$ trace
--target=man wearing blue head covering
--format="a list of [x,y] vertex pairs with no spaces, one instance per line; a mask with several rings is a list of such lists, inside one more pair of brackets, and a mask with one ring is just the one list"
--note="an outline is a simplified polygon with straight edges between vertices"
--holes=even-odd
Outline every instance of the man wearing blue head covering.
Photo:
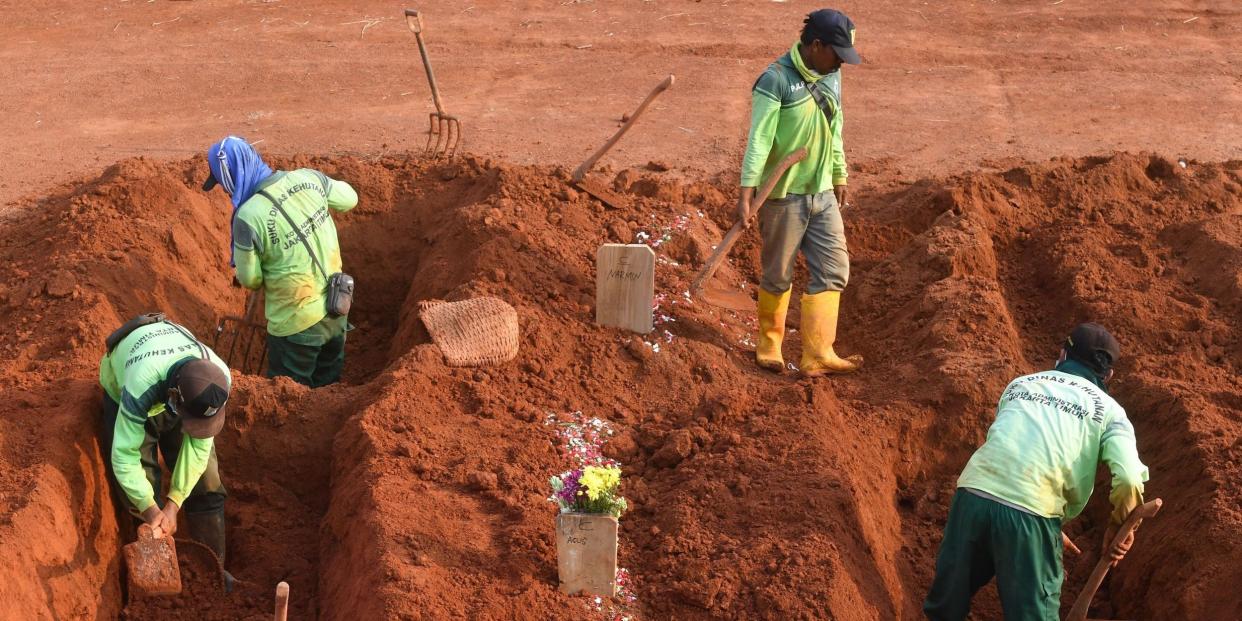
[[328,294],[329,277],[343,271],[337,234],[330,210],[345,212],[357,205],[357,193],[348,183],[330,178],[316,170],[273,171],[248,142],[238,136],[228,136],[207,149],[210,174],[203,187],[206,192],[219,184],[230,197],[233,207],[231,264],[235,266],[237,280],[246,288],[265,291],[265,313],[268,323],[269,377],[287,376],[312,388],[338,382],[343,365],[347,315],[329,313]]

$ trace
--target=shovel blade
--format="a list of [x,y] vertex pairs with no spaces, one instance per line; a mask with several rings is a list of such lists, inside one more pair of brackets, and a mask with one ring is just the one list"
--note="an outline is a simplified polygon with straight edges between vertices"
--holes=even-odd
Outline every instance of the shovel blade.
[[183,590],[175,545],[171,537],[155,538],[149,525],[143,524],[138,529],[138,540],[124,546],[123,552],[128,572],[128,582],[131,595],[140,597],[178,594]]
[[610,207],[616,209],[621,209],[628,206],[628,201],[598,181],[594,180],[589,177],[585,177],[580,181],[572,183],[577,188],[586,192]]
[[756,302],[750,295],[748,291],[722,288],[712,284],[706,284],[698,293],[697,298],[701,301],[716,307],[742,312],[756,312]]

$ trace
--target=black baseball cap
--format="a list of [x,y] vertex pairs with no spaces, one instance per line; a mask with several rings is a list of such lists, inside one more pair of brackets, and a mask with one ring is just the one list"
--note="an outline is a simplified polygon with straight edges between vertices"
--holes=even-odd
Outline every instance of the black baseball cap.
[[817,39],[826,44],[831,46],[844,63],[856,65],[861,63],[861,59],[854,46],[855,25],[843,12],[831,9],[820,9],[809,14],[804,21],[803,40],[807,42]]
[[1066,340],[1064,346],[1067,356],[1087,366],[1098,375],[1102,377],[1108,374],[1114,364],[1120,357],[1120,347],[1116,339],[1101,325],[1094,323],[1083,323],[1074,328]]
[[176,415],[180,416],[183,431],[193,438],[203,439],[215,437],[225,425],[225,408],[230,392],[229,379],[224,371],[214,363],[205,359],[196,359],[186,363],[179,369],[168,404]]
[[209,191],[215,187],[218,183],[213,173],[209,171],[207,178],[204,182],[202,186],[202,190]]

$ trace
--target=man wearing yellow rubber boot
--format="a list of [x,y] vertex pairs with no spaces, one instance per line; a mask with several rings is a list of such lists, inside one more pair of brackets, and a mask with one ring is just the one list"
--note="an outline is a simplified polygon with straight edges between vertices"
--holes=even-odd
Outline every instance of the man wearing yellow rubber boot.
[[800,370],[805,377],[857,371],[862,362],[861,356],[839,357],[834,350],[841,292],[848,282],[849,263],[841,211],[845,201],[847,176],[842,140],[843,117],[840,102],[842,63],[857,64],[861,61],[853,46],[854,26],[848,17],[838,11],[823,8],[808,15],[799,41],[759,77],[752,90],[751,127],[742,169],[738,214],[745,223],[756,188],[783,157],[805,146],[808,156],[792,166],[776,184],[769,198],[759,209],[763,272],[758,302],[759,335],[755,359],[760,367],[779,372],[785,367],[781,349],[796,257],[801,250],[809,269],[807,292],[801,297],[803,346]]

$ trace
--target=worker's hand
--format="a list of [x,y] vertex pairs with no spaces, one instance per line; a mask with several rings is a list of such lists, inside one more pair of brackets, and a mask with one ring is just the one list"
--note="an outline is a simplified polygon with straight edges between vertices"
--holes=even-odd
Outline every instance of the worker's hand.
[[835,185],[833,190],[839,209],[843,210],[846,206],[847,189],[848,191],[847,185]]
[[1067,551],[1071,552],[1076,555],[1080,555],[1082,552],[1066,534],[1062,532],[1063,547]]
[[155,538],[163,538],[167,532],[167,527],[166,523],[167,517],[158,505],[154,504],[142,512],[142,518],[152,529],[152,533]]
[[1110,525],[1105,534],[1102,549],[1102,556],[1111,558],[1111,566],[1115,567],[1120,560],[1124,557],[1131,547],[1134,541],[1135,535],[1133,530],[1121,541],[1114,545],[1111,544],[1117,533],[1117,528]]
[[737,207],[737,215],[738,219],[742,224],[744,229],[750,228],[750,217],[754,192],[756,188],[750,187],[741,187],[739,193],[739,197]]
[[143,520],[152,527],[153,535],[157,538],[173,536],[177,529],[177,516],[179,508],[175,502],[167,500],[163,509],[159,508],[158,505],[153,505],[142,513]]

